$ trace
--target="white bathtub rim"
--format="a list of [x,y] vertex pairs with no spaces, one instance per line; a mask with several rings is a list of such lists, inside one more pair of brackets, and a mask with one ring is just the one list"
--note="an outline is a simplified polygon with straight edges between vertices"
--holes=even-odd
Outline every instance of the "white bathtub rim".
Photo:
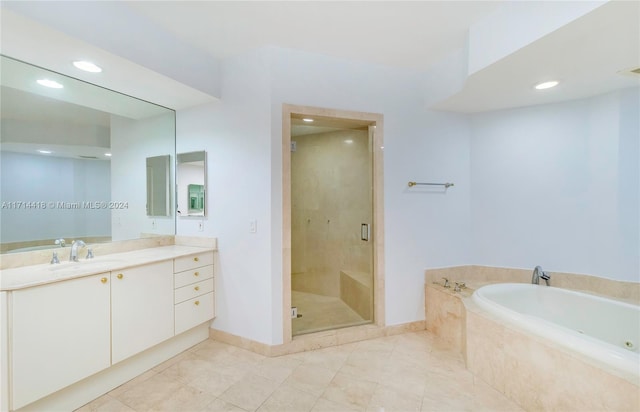
[[[570,353],[578,353],[590,361],[607,370],[612,371],[638,385],[640,384],[640,358],[639,354],[592,337],[588,335],[580,334],[573,330],[534,316],[522,314],[485,298],[479,293],[474,292],[471,297],[471,301],[483,312],[490,314],[493,318],[505,321],[514,328],[526,331],[535,336],[544,338],[556,346],[563,348]],[[484,287],[504,285],[505,288],[513,285],[521,286],[528,284],[516,283],[500,283],[483,286],[476,291],[480,291]],[[587,295],[591,298],[602,300],[608,299],[564,289],[565,292]],[[635,306],[624,302],[616,301],[624,305]]]

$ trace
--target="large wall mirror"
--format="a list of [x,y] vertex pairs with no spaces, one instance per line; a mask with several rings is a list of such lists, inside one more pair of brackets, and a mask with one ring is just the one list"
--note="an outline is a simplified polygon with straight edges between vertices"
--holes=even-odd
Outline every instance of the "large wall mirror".
[[[164,210],[153,216],[147,216],[147,158],[166,158],[166,170],[158,192],[170,193],[175,174],[173,163],[169,159],[175,158],[175,111],[0,55],[2,71],[1,81],[0,180],[0,252],[25,251],[53,247],[56,239],[82,239],[89,243],[135,239],[152,235],[175,235],[175,214],[171,212],[170,200],[166,198]],[[55,81],[54,88],[41,85],[38,80]]]
[[205,151],[197,151],[199,152],[181,153],[177,155],[177,191],[176,195],[177,201],[177,210],[178,216],[184,217],[191,216],[206,216],[207,203],[206,198],[206,172],[207,168]]

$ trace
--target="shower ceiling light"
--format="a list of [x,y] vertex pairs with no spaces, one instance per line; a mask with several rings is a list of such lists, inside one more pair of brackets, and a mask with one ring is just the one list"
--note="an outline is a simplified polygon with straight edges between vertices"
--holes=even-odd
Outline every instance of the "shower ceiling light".
[[93,63],[88,61],[74,61],[73,64],[75,67],[81,70],[93,73],[97,73],[102,72],[102,68],[101,68]]
[[313,122],[314,120],[310,118],[303,118],[302,120],[305,122]]
[[45,79],[41,79],[37,80],[38,85],[39,84],[46,87],[59,89],[64,87],[63,85],[53,80]]
[[560,83],[557,81],[547,81],[537,84],[535,87],[535,89],[540,90],[548,89],[554,87],[558,85]]

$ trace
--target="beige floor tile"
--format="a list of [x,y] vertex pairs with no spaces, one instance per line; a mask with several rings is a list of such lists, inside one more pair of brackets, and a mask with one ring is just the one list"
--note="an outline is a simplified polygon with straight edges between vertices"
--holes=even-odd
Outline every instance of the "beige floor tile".
[[185,384],[187,384],[194,380],[207,375],[217,370],[216,364],[192,354],[188,354],[179,361],[170,366],[160,373],[162,375]]
[[422,396],[382,385],[378,385],[370,401],[367,411],[400,412],[420,412],[422,401]]
[[296,368],[290,376],[285,381],[283,385],[294,388],[319,397],[329,385],[335,375],[335,372],[317,365],[312,365],[302,364]]
[[472,397],[463,395],[457,397],[451,398],[439,397],[435,399],[431,397],[424,397],[422,403],[421,412],[473,412],[475,409]]
[[187,350],[177,355],[155,367],[152,370],[159,373],[178,362],[187,357],[192,356],[193,356],[189,350]]
[[152,377],[124,392],[115,396],[118,400],[137,411],[142,411],[151,410],[154,405],[168,398],[183,385],[179,382],[159,374]]
[[213,371],[198,377],[189,382],[188,386],[215,396],[219,396],[243,378],[240,376],[231,376],[219,373],[218,371]]
[[357,342],[356,351],[354,352],[373,352],[377,354],[382,353],[391,353],[396,345],[396,339],[395,335],[390,337],[386,337],[368,340]]
[[132,409],[118,400],[108,395],[103,395],[102,397],[98,398],[90,403],[76,410],[76,412],[136,412]]
[[151,410],[160,412],[169,411],[200,411],[216,399],[216,397],[212,395],[188,386],[181,386],[168,397],[152,405]]
[[302,358],[286,357],[282,357],[266,358],[259,362],[253,370],[255,374],[280,383],[286,380],[298,366],[300,366],[303,362]]
[[313,351],[305,352],[304,360],[304,364],[321,366],[334,372],[337,372],[346,362],[350,354],[354,347],[348,348],[343,347],[347,345],[341,345],[334,347],[326,348]]
[[237,406],[226,402],[220,399],[216,399],[199,412],[249,412]]
[[313,407],[317,401],[318,397],[291,387],[285,386],[281,386],[264,402],[258,410],[258,412],[309,412]]
[[103,411],[141,412],[151,410],[161,412],[262,411],[337,411],[341,412],[360,411],[520,411],[519,407],[504,396],[466,370],[462,356],[437,343],[429,333],[416,332],[385,337],[302,353],[270,358],[210,340],[201,343],[80,408],[80,412]]
[[238,362],[237,364],[222,362],[213,362],[216,366],[216,371],[221,374],[234,378],[238,380],[253,372],[256,367],[253,365],[248,365],[242,362]]
[[479,379],[474,379],[473,394],[474,410],[479,411],[500,411],[507,412],[524,411],[521,407],[487,384]]
[[385,373],[389,366],[389,353],[385,352],[361,352],[357,350],[351,353],[344,366],[340,369],[340,373],[357,378],[365,378],[369,381],[379,383],[384,379]]
[[225,391],[219,398],[249,411],[254,411],[273,393],[278,386],[278,383],[254,374],[248,374]]
[[312,407],[311,412],[360,412],[366,409],[363,407],[353,407],[347,406],[343,404],[331,401],[321,397],[317,401],[313,408]]
[[212,361],[234,359],[231,355],[237,348],[227,344],[208,339],[190,349],[189,352],[208,360]]
[[402,391],[421,397],[423,396],[427,380],[424,370],[420,370],[416,366],[403,368],[399,365],[393,365],[391,368],[383,373],[381,378],[378,383]]
[[395,336],[396,340],[396,350],[403,351],[417,351],[430,352],[432,345],[432,335],[430,335],[426,332],[417,332],[413,333],[401,334]]
[[110,396],[115,397],[139,385],[150,378],[157,375],[157,372],[152,369],[119,386],[108,393]]
[[351,407],[360,408],[365,408],[368,406],[372,396],[378,384],[376,383],[338,372],[322,395],[323,398]]

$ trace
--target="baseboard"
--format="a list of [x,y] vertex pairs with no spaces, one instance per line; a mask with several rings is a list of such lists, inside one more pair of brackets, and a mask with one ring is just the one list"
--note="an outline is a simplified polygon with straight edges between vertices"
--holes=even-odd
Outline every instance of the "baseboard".
[[211,339],[257,353],[266,356],[272,357],[313,350],[382,337],[425,330],[426,325],[424,320],[388,326],[364,325],[338,329],[302,335],[294,337],[290,343],[275,345],[270,345],[211,328],[208,333]]

